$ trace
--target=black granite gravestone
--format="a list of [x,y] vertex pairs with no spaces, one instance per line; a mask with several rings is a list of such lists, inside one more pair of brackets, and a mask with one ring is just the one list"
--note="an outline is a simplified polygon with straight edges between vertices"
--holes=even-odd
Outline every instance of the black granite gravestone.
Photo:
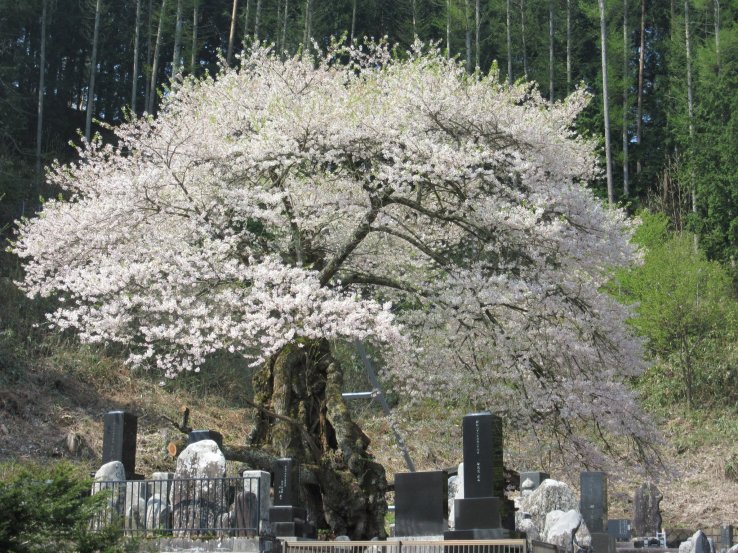
[[269,519],[273,534],[278,537],[290,537],[315,538],[315,527],[306,520],[306,509],[299,506],[299,464],[292,458],[282,458],[277,460],[274,466],[273,491],[273,500],[274,506],[269,509]]
[[607,522],[607,533],[615,538],[616,541],[629,541],[631,538],[630,520],[626,519],[609,519]]
[[454,506],[455,530],[444,533],[445,539],[496,539],[507,538],[514,529],[513,508],[504,496],[503,442],[501,418],[488,412],[467,414],[462,421],[464,466],[464,499],[455,499]]
[[104,464],[114,461],[121,461],[125,470],[126,478],[130,480],[135,478],[136,441],[137,435],[137,416],[131,413],[122,411],[112,411],[105,414],[104,419],[102,462]]
[[211,440],[215,441],[219,448],[222,450],[223,444],[223,436],[219,432],[212,430],[193,430],[188,433],[188,443],[191,444],[195,443],[199,441],[207,440]]
[[427,536],[440,535],[448,529],[448,491],[447,487],[448,475],[447,471],[427,471],[429,472],[398,473],[395,477],[395,536]]
[[538,471],[526,471],[520,473],[520,477],[521,487],[526,480],[530,480],[533,484],[533,487],[529,490],[532,491],[538,488],[544,480],[550,478],[549,474],[544,472]]
[[593,533],[603,533],[607,531],[607,516],[608,512],[607,499],[607,475],[603,472],[581,472],[580,477],[580,511],[588,529]]

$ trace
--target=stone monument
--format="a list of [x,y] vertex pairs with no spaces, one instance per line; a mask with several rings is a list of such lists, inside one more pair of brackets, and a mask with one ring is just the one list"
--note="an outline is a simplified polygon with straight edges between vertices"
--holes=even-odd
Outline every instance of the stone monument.
[[643,484],[636,490],[633,505],[633,519],[632,528],[633,532],[636,537],[648,537],[655,536],[661,530],[662,524],[662,519],[660,509],[660,503],[663,498],[663,496],[655,484],[649,482]]
[[112,411],[104,414],[102,465],[114,461],[120,461],[124,467],[126,479],[130,480],[143,478],[135,474],[136,445],[137,431],[137,416],[131,413],[123,411]]
[[315,538],[315,527],[306,520],[306,509],[299,506],[299,464],[292,458],[282,458],[277,460],[274,467],[273,494],[273,505],[269,510],[269,517],[272,533],[277,537]]
[[464,498],[455,500],[454,504],[455,518],[455,530],[444,532],[445,539],[500,539],[510,537],[512,526],[503,527],[503,520],[511,519],[512,510],[504,496],[503,450],[502,419],[488,412],[467,414],[462,421],[464,474]]
[[427,472],[399,473],[395,475],[395,536],[399,537],[410,536],[431,536],[440,535],[448,530],[448,492],[447,488],[448,476],[447,471],[429,471]]
[[607,533],[608,508],[607,477],[604,472],[580,472],[580,511],[585,523],[591,534],[591,546],[594,553],[616,553],[615,537]]

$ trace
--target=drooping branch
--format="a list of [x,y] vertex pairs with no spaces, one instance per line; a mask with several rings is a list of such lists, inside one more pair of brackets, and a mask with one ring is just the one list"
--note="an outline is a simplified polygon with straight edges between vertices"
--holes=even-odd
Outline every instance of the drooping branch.
[[398,237],[422,252],[432,259],[439,265],[442,267],[446,267],[450,265],[450,262],[440,254],[434,251],[429,247],[413,237],[407,234],[395,230],[385,226],[376,226],[371,229],[372,231],[381,232]]

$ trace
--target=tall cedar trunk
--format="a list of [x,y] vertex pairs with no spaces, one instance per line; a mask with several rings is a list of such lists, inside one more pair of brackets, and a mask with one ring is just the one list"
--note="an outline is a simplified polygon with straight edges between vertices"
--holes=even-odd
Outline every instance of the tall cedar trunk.
[[508,85],[512,85],[512,56],[511,33],[511,0],[506,0],[506,30],[507,52],[507,62],[508,76],[507,74]]
[[480,41],[479,39],[481,22],[480,15],[480,0],[476,0],[475,5],[475,69],[480,69]]
[[310,0],[305,0],[304,17],[304,26],[303,47],[305,51],[309,51],[309,41],[311,37],[311,23],[310,18],[311,4]]
[[640,38],[639,55],[638,85],[637,98],[636,131],[636,144],[638,147],[638,158],[636,164],[636,174],[639,175],[641,171],[641,156],[640,147],[642,135],[642,117],[643,95],[644,66],[645,64],[645,29],[646,7],[646,0],[641,0]]
[[173,50],[172,73],[171,75],[172,81],[181,78],[181,72],[182,62],[181,58],[182,28],[182,0],[177,0],[174,43]]
[[95,100],[95,80],[97,69],[97,56],[101,6],[103,0],[96,0],[96,6],[91,56],[90,59],[90,73],[87,97],[87,104],[85,130],[85,137],[89,142],[91,135],[91,126]]
[[612,154],[610,140],[610,126],[609,107],[608,86],[607,63],[607,45],[606,24],[604,0],[599,0],[600,20],[601,48],[602,70],[603,98],[603,104],[605,135],[606,164],[608,204],[614,205],[614,193],[612,173]]
[[[689,0],[684,0],[684,15],[685,37],[686,56],[687,88],[688,112],[688,118],[690,143],[692,143],[694,138],[694,113],[693,94],[692,71],[691,40],[690,29],[689,6]],[[692,211],[697,212],[697,199],[696,188],[694,180],[694,176],[692,173],[691,178],[691,191]]]
[[714,14],[715,39],[716,53],[716,64],[718,75],[720,72],[721,64],[720,33],[720,4],[719,0],[713,0]]
[[567,93],[571,93],[572,81],[571,47],[571,0],[567,0],[566,10],[566,69],[567,89]]
[[554,102],[554,4],[553,0],[549,0],[549,81],[550,87],[549,92],[550,102]]
[[151,47],[152,19],[152,0],[148,0],[147,31],[146,62],[145,70],[144,95],[144,111],[148,111],[149,107],[149,94],[150,88],[152,56]]
[[[287,48],[286,43],[287,30],[288,22],[288,9],[289,7],[288,0],[284,0],[284,16],[282,32],[282,48],[285,52]],[[354,17],[355,15],[355,4],[356,0],[354,0]],[[356,23],[352,21],[352,27]]]
[[466,57],[466,69],[468,73],[471,73],[472,57],[472,43],[471,28],[469,22],[469,0],[464,0],[465,4],[465,10],[464,14],[465,24],[465,35]]
[[228,65],[231,65],[233,52],[234,43],[236,27],[236,22],[238,6],[238,0],[233,0],[232,7],[232,11],[228,44],[226,60]]
[[351,29],[350,42],[353,46],[355,36],[356,16],[357,4],[357,0],[353,0],[352,5],[352,10]]
[[198,0],[193,0],[193,16],[192,39],[191,50],[190,71],[193,75],[196,69],[198,48],[197,46],[198,36],[198,10],[199,4]]
[[261,0],[257,0],[256,8],[255,12],[254,31],[254,36],[255,40],[259,40],[259,32],[261,12]]
[[628,0],[623,0],[623,107],[622,130],[623,154],[623,193],[626,198],[629,196],[629,155],[628,148],[629,144],[628,133],[628,103],[629,73],[629,51],[628,28]]
[[243,23],[243,42],[245,46],[248,42],[249,30],[250,8],[250,0],[247,0],[244,12]]
[[451,19],[451,0],[447,0],[446,3],[446,52],[447,58],[450,58],[450,37],[451,23],[450,25]]
[[147,108],[148,113],[153,114],[156,100],[156,91],[159,55],[159,51],[161,46],[162,30],[167,0],[163,0],[160,9],[160,14],[152,62],[151,78],[149,96],[149,104]]
[[342,397],[343,373],[331,354],[327,340],[308,341],[301,347],[291,343],[266,362],[254,378],[255,402],[261,409],[256,411],[253,430],[249,438],[249,446],[264,449],[278,456],[296,458],[299,462],[317,466],[318,485],[304,485],[301,491],[308,511],[308,520],[320,528],[329,528],[336,534],[347,535],[353,539],[367,539],[374,536],[385,537],[384,527],[386,480],[383,467],[371,459],[367,452],[369,440],[353,421]]
[[134,39],[134,57],[132,75],[131,100],[131,114],[136,115],[136,107],[138,83],[139,63],[140,22],[141,0],[136,0],[136,13]]
[[48,0],[43,0],[42,4],[41,25],[41,40],[39,56],[39,83],[37,113],[36,143],[35,162],[35,171],[36,187],[40,186],[42,179],[42,166],[41,159],[43,128],[43,116],[45,85],[46,63],[46,38],[47,16],[47,8]]
[[528,66],[527,51],[526,42],[525,19],[525,0],[521,0],[521,7],[520,11],[521,15],[521,30],[522,50],[523,60],[524,74],[526,81],[528,78],[528,73],[529,75]]

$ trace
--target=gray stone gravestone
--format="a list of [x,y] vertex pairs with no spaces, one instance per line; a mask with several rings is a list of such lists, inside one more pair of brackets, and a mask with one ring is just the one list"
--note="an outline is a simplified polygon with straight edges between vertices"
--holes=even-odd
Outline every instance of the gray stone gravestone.
[[732,525],[722,525],[720,531],[720,552],[726,551],[732,547],[734,534]]
[[607,489],[607,475],[603,472],[581,472],[580,477],[580,511],[588,528],[591,533],[603,533],[607,531],[608,506]]
[[[488,412],[480,412],[466,415],[462,422],[463,438],[464,472],[464,498],[455,500],[454,507],[455,530],[444,532],[445,539],[497,539],[509,537],[514,521],[512,517],[512,509],[504,497],[504,477],[502,461],[503,446],[502,425],[501,418]],[[508,522],[508,527],[503,527],[503,521]]]
[[130,480],[136,478],[135,471],[137,427],[137,416],[131,413],[123,411],[112,411],[104,414],[102,463],[105,464],[114,461],[120,461],[124,467],[126,479]]
[[448,492],[447,488],[448,476],[447,471],[427,471],[429,472],[399,473],[395,475],[395,536],[401,537],[408,536],[433,536],[443,534],[448,528]]
[[531,492],[538,488],[543,481],[550,478],[550,475],[547,473],[539,471],[525,471],[520,473],[521,488],[526,481],[530,481],[533,485],[527,488]]
[[644,537],[655,536],[661,530],[662,520],[660,509],[660,503],[663,497],[656,485],[649,482],[643,484],[636,490],[633,505],[633,522],[632,526],[634,535],[638,537]]

